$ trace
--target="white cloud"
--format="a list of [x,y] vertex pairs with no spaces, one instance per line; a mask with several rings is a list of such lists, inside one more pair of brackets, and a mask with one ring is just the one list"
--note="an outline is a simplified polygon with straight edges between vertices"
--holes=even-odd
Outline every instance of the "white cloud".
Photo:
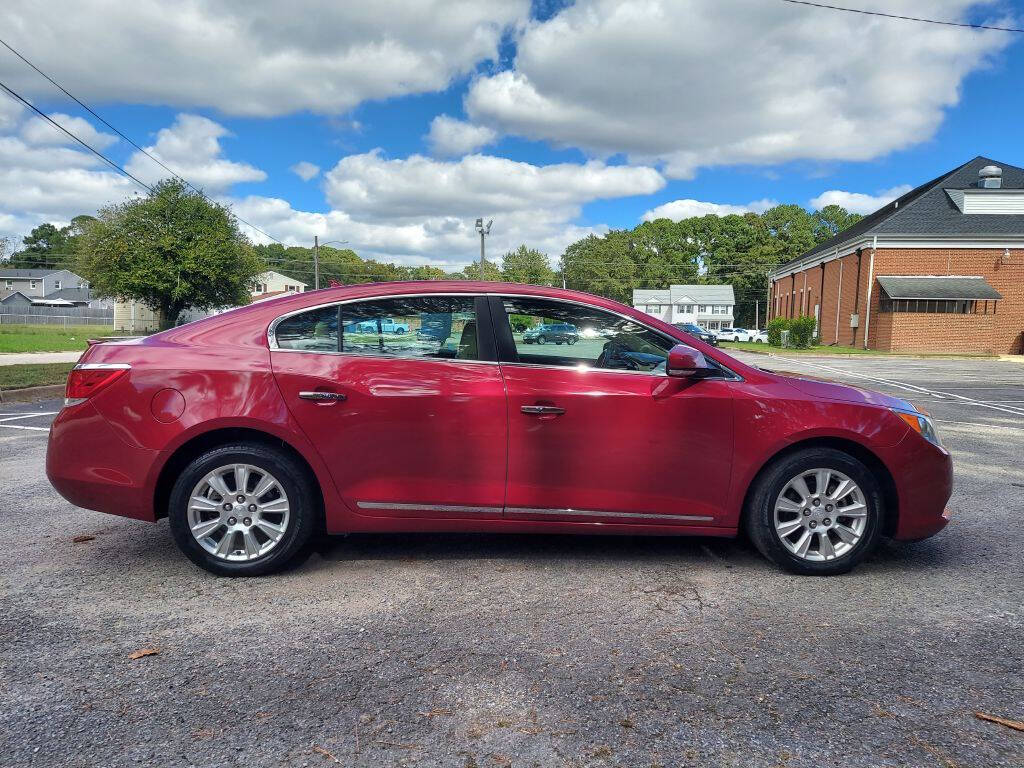
[[[220,139],[227,135],[223,126],[205,118],[180,114],[172,125],[159,131],[151,150],[187,178],[207,188],[216,199],[232,206],[238,215],[288,244],[309,245],[316,234],[323,240],[346,240],[362,256],[408,264],[433,264],[453,271],[475,260],[480,243],[473,222],[478,215],[496,219],[486,246],[492,259],[524,242],[557,258],[568,244],[589,234],[607,232],[605,224],[581,225],[575,221],[588,201],[655,192],[666,183],[660,174],[651,168],[607,165],[600,162],[543,166],[474,154],[456,161],[443,161],[415,155],[404,159],[386,159],[379,150],[342,158],[325,176],[323,184],[331,209],[326,212],[300,211],[283,199],[255,195],[239,198],[229,192],[232,183],[263,178],[263,171],[225,158]],[[30,144],[21,137],[22,124],[15,122],[9,135],[0,135],[0,236],[11,236],[15,242],[43,220],[65,225],[72,217],[141,193],[135,183],[109,170],[94,155],[68,147]],[[127,167],[148,182],[167,174],[138,151]],[[262,234],[243,226],[254,242],[267,242]]]
[[[343,239],[362,257],[411,265],[429,264],[453,272],[478,258],[479,237],[474,228],[474,218],[427,216],[417,220],[391,222],[370,220],[337,209],[325,213],[296,210],[287,201],[277,198],[252,196],[231,201],[233,209],[242,217],[289,244],[310,245],[317,234],[322,240]],[[545,217],[541,211],[523,211],[497,216],[487,243],[488,259],[498,260],[502,254],[525,243],[549,254],[555,261],[567,245],[590,234],[601,234],[609,230],[606,225],[579,226],[557,217]],[[261,234],[243,226],[246,233],[254,242],[269,242]]]
[[[661,162],[671,177],[691,177],[699,167],[740,163],[776,163],[796,159],[866,160],[929,139],[941,123],[945,109],[958,103],[962,80],[1009,44],[1010,34],[927,25],[772,3],[751,3],[747,0],[580,0],[548,20],[528,23],[519,38],[514,69],[479,77],[472,84],[464,102],[470,121],[507,133],[586,149],[599,156],[625,152],[635,163]],[[928,5],[932,16],[953,20],[965,18],[968,8],[986,4],[975,0],[936,0]],[[912,13],[919,4],[914,0],[891,0],[886,11]]]
[[[198,187],[213,192],[223,190],[236,183],[266,180],[266,173],[248,164],[230,161],[221,157],[222,151],[219,139],[232,135],[225,127],[205,117],[189,114],[179,114],[172,125],[159,131],[155,144],[146,148],[147,152],[156,157],[169,168]],[[126,167],[128,171],[146,183],[153,183],[170,175],[165,169],[141,152],[134,152]]]
[[304,181],[309,181],[320,174],[321,168],[317,165],[307,161],[301,161],[290,167],[290,170],[298,176]]
[[679,199],[658,206],[645,212],[642,217],[642,221],[653,221],[660,218],[666,218],[675,221],[712,214],[722,216],[733,214],[743,214],[749,212],[761,213],[778,204],[775,200],[765,199],[754,201],[746,205],[724,204],[701,201],[693,199]]
[[347,156],[325,175],[325,193],[333,206],[372,220],[414,220],[426,217],[453,217],[461,219],[521,213],[567,221],[579,214],[581,205],[594,200],[653,193],[664,186],[665,180],[656,170],[647,167],[612,166],[596,161],[580,164],[566,163],[538,166],[493,156],[471,155],[456,161],[441,161],[417,155],[404,159],[386,159],[379,149],[368,153]]
[[[97,150],[102,150],[119,140],[115,135],[98,131],[86,119],[55,112],[47,116],[58,124],[77,136],[83,141]],[[42,145],[63,145],[80,146],[68,135],[41,117],[37,116],[27,121],[22,128],[21,135],[29,144]]]
[[809,201],[810,208],[821,209],[828,205],[839,205],[851,213],[868,214],[873,212],[896,199],[912,189],[911,185],[900,185],[890,189],[881,191],[876,195],[871,195],[840,190],[828,190]]
[[[107,0],[6,0],[0,7],[0,26],[11,45],[33,59],[45,60],[48,70],[59,74],[63,85],[84,100],[173,105],[186,108],[209,107],[230,114],[269,116],[307,110],[339,114],[366,100],[442,90],[455,78],[472,73],[479,62],[496,58],[503,34],[529,16],[529,0],[481,0],[453,3],[442,0],[376,0],[372,2],[272,2],[268,0],[223,0],[187,3],[170,13],[164,0],[137,0],[112,12]],[[25,95],[49,93],[49,85],[11,56],[0,59],[0,78]]]
[[485,126],[474,125],[443,114],[435,117],[431,123],[430,130],[426,138],[434,154],[446,156],[460,156],[474,152],[482,147],[492,143],[497,139],[497,132]]

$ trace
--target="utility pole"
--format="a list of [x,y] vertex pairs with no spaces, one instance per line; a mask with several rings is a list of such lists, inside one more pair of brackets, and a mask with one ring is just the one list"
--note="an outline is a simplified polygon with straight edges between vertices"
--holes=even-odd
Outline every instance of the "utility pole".
[[319,289],[319,246],[318,235],[314,235],[314,269],[315,289]]
[[759,330],[759,300],[755,300],[755,330]]
[[481,281],[486,280],[485,273],[485,238],[489,233],[494,220],[489,220],[485,228],[482,218],[478,218],[475,223],[476,229],[480,235],[480,277]]

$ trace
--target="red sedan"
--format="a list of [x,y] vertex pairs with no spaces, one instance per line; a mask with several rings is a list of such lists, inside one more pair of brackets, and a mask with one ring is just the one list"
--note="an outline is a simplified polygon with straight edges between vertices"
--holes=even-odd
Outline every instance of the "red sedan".
[[[742,528],[768,559],[799,574],[845,573],[872,551],[881,536],[920,540],[944,528],[952,478],[951,461],[927,415],[905,400],[837,384],[786,376],[751,367],[657,319],[616,302],[575,291],[495,283],[425,282],[358,285],[304,293],[245,307],[141,339],[92,345],[68,378],[66,405],[51,426],[46,473],[57,490],[75,505],[152,522],[166,516],[178,545],[196,564],[221,575],[258,575],[278,570],[295,557],[316,532],[484,531],[735,536]],[[553,324],[573,326],[577,343],[539,345],[523,341],[533,327]]]

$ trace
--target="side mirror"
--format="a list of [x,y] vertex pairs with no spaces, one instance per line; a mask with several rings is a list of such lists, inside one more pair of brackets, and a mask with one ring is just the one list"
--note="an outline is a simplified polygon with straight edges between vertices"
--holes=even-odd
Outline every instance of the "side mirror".
[[669,377],[690,378],[697,377],[710,368],[703,354],[699,351],[686,345],[678,344],[670,350],[667,361],[666,372]]

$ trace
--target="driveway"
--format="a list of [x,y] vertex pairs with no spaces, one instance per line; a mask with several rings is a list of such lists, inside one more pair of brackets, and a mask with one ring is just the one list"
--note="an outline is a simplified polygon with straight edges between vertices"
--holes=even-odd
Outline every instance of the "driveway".
[[[59,498],[42,475],[46,427],[57,402],[8,409],[0,417],[0,536],[8,549],[0,585],[0,755],[10,765],[485,766],[985,766],[1024,765],[1024,733],[974,717],[976,712],[1024,721],[1023,525],[1024,374],[1012,363],[950,361],[801,361],[803,368],[908,395],[933,411],[955,462],[954,520],[940,536],[916,544],[888,542],[851,575],[823,579],[791,577],[768,565],[742,542],[691,539],[528,536],[374,535],[325,540],[301,566],[276,578],[221,580],[193,567],[173,546],[165,523],[148,525],[76,509]],[[130,655],[146,648],[159,652],[133,660]],[[790,363],[749,356],[777,368]]]

